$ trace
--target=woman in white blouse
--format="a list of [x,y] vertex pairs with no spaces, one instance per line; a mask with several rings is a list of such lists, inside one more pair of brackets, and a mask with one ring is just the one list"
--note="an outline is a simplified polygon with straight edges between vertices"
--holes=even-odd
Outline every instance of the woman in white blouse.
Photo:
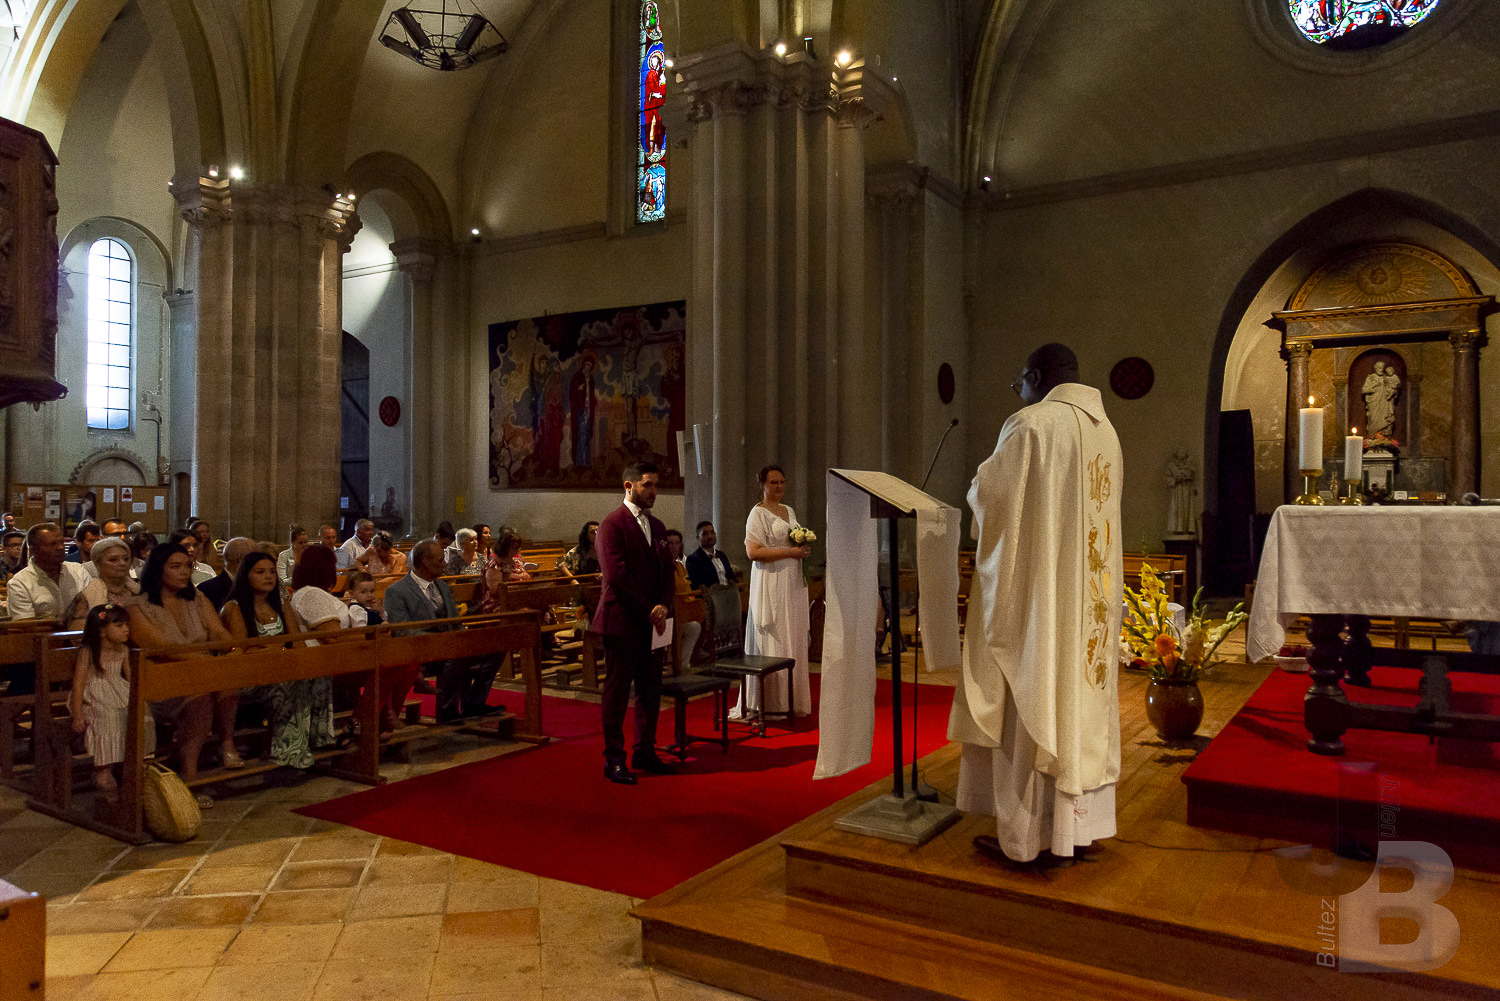
[[743,718],[763,709],[769,712],[787,712],[789,704],[795,715],[806,715],[812,712],[808,663],[809,621],[808,595],[802,572],[802,561],[811,555],[810,547],[791,545],[788,533],[799,524],[795,511],[783,502],[786,486],[785,474],[778,465],[768,465],[756,475],[763,497],[748,516],[745,534],[746,553],[752,562],[744,650],[751,655],[792,658],[796,662],[790,678],[791,692],[787,692],[787,674],[782,671],[764,680],[747,678],[741,690],[739,706],[733,715]]

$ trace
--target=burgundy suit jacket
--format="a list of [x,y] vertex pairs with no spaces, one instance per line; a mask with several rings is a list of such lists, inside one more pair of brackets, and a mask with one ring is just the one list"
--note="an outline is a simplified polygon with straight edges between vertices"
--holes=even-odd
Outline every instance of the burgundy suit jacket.
[[602,587],[599,603],[590,630],[606,635],[647,639],[652,629],[649,617],[653,606],[662,605],[671,611],[675,589],[675,576],[666,543],[666,528],[662,522],[647,512],[652,538],[649,544],[630,510],[623,503],[600,523],[595,540],[595,550],[601,567]]

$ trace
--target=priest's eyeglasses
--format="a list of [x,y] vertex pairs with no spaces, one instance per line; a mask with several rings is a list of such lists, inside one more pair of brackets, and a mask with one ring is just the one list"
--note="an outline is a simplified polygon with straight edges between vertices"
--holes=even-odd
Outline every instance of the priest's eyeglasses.
[[1023,387],[1026,382],[1033,374],[1033,370],[1028,369],[1022,373],[1018,379],[1009,384],[1009,388],[1017,395],[1019,396]]

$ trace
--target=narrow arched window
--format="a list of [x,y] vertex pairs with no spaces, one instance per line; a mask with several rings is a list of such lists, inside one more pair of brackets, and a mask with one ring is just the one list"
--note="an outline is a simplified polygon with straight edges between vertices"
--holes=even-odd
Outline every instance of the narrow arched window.
[[658,0],[643,0],[640,4],[640,56],[637,68],[639,76],[637,184],[637,222],[661,221],[666,216],[666,147],[662,113],[669,70],[664,43]]
[[134,262],[124,244],[117,240],[105,238],[95,241],[89,250],[87,323],[88,329],[86,390],[87,427],[91,429],[121,430],[130,428],[132,387],[132,360],[134,336]]

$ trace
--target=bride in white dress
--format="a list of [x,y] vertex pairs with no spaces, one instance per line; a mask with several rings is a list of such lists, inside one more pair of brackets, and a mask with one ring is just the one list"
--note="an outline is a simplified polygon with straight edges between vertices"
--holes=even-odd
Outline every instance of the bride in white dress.
[[[812,713],[808,667],[809,601],[801,562],[811,554],[811,547],[791,545],[788,532],[799,524],[795,511],[782,503],[787,481],[779,466],[769,465],[756,476],[762,490],[762,500],[752,510],[746,524],[745,547],[752,564],[744,648],[746,654],[793,658],[796,664],[791,674],[791,707],[798,716]],[[741,690],[738,709],[731,715],[740,719],[764,707],[769,712],[786,712],[788,705],[788,676],[783,671],[765,679],[747,678]]]

